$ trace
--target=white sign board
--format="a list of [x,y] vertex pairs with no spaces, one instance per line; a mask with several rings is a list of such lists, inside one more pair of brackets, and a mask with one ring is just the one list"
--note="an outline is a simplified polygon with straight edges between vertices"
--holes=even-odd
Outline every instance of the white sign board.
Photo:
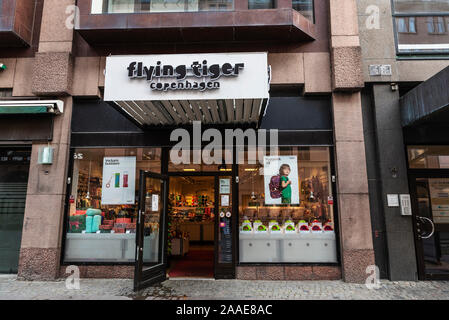
[[387,194],[387,203],[388,207],[399,207],[399,199],[398,194]]
[[400,194],[401,211],[401,215],[407,216],[412,215],[411,205],[411,201],[410,194]]
[[229,194],[230,192],[230,179],[221,179],[219,180],[220,186],[220,194]]
[[110,205],[135,204],[135,184],[136,162],[136,157],[104,157],[103,162],[102,194],[101,201],[102,205]]
[[[299,184],[298,171],[297,156],[264,156],[264,178],[265,200],[265,204],[269,205],[290,204],[298,205],[300,203],[299,190]],[[285,187],[282,186],[283,182]]]
[[267,52],[256,53],[184,54],[158,55],[134,55],[110,56],[106,58],[105,88],[104,101],[155,100],[200,100],[269,98],[269,93]]

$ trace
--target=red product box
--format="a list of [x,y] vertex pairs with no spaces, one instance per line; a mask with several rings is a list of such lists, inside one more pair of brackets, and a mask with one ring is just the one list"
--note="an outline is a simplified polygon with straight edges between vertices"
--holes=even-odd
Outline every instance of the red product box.
[[125,233],[125,229],[123,228],[113,228],[114,232],[117,233]]
[[113,225],[114,224],[114,220],[104,220],[103,223],[105,225]]
[[114,226],[116,228],[121,228],[125,229],[126,228],[128,224],[126,223],[115,223]]
[[104,230],[109,230],[113,229],[113,226],[111,225],[101,225],[100,224],[99,229]]
[[126,229],[136,229],[136,223],[129,223],[127,224],[126,225]]

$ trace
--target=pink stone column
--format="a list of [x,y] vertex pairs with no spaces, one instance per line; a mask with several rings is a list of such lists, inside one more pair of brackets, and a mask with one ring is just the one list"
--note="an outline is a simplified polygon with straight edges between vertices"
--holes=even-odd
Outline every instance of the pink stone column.
[[[71,93],[73,74],[73,60],[72,56],[73,28],[70,28],[70,15],[65,11],[75,4],[75,0],[44,0],[39,47],[33,62],[33,71],[31,87],[32,93],[39,97],[51,96],[64,102],[63,114],[54,116],[53,140],[33,143],[23,227],[18,275],[19,279],[32,280],[50,280],[58,278],[61,256],[61,245],[69,156],[72,108],[72,100]],[[48,144],[54,149],[53,165],[41,165],[37,164],[39,148]]]
[[367,277],[366,268],[375,264],[372,237],[365,150],[361,105],[361,96],[360,91],[364,85],[362,68],[361,51],[359,38],[356,0],[330,0],[331,35],[332,89],[332,100],[334,123],[335,156],[337,175],[337,187],[342,273],[343,279],[348,282],[363,283]]

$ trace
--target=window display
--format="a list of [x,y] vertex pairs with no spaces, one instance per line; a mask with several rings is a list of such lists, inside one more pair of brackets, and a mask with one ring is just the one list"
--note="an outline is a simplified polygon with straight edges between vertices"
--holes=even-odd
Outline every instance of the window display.
[[75,149],[74,154],[73,172],[69,200],[69,204],[65,250],[65,261],[80,262],[96,261],[109,262],[133,262],[135,257],[135,243],[136,219],[138,208],[138,178],[140,170],[145,170],[160,173],[161,167],[161,150],[153,148],[113,148],[111,149]]
[[279,156],[264,157],[264,165],[239,165],[239,199],[240,253],[239,262],[244,263],[257,263],[290,262],[313,263],[324,262],[328,263],[337,262],[336,241],[334,230],[334,221],[333,200],[330,173],[329,149],[325,147],[288,147],[279,149]]

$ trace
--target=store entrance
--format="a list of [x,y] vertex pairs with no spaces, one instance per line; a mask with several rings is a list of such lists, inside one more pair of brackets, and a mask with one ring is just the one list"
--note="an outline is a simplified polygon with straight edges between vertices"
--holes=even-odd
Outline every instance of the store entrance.
[[169,278],[205,278],[226,279],[235,277],[235,264],[233,226],[235,222],[233,212],[237,210],[232,206],[236,203],[232,200],[233,188],[233,178],[219,173],[175,174],[169,178],[168,220],[168,239],[167,243],[168,263],[168,269],[167,273]]
[[168,230],[168,247],[169,263],[168,274],[170,278],[188,277],[199,278],[214,278],[214,252],[215,230],[215,180],[214,176],[180,176],[178,177],[170,177],[168,216],[169,225]]
[[414,226],[419,276],[420,280],[445,280],[449,279],[449,175],[438,173],[434,174],[431,173],[423,175],[411,175],[410,179],[413,207]]

